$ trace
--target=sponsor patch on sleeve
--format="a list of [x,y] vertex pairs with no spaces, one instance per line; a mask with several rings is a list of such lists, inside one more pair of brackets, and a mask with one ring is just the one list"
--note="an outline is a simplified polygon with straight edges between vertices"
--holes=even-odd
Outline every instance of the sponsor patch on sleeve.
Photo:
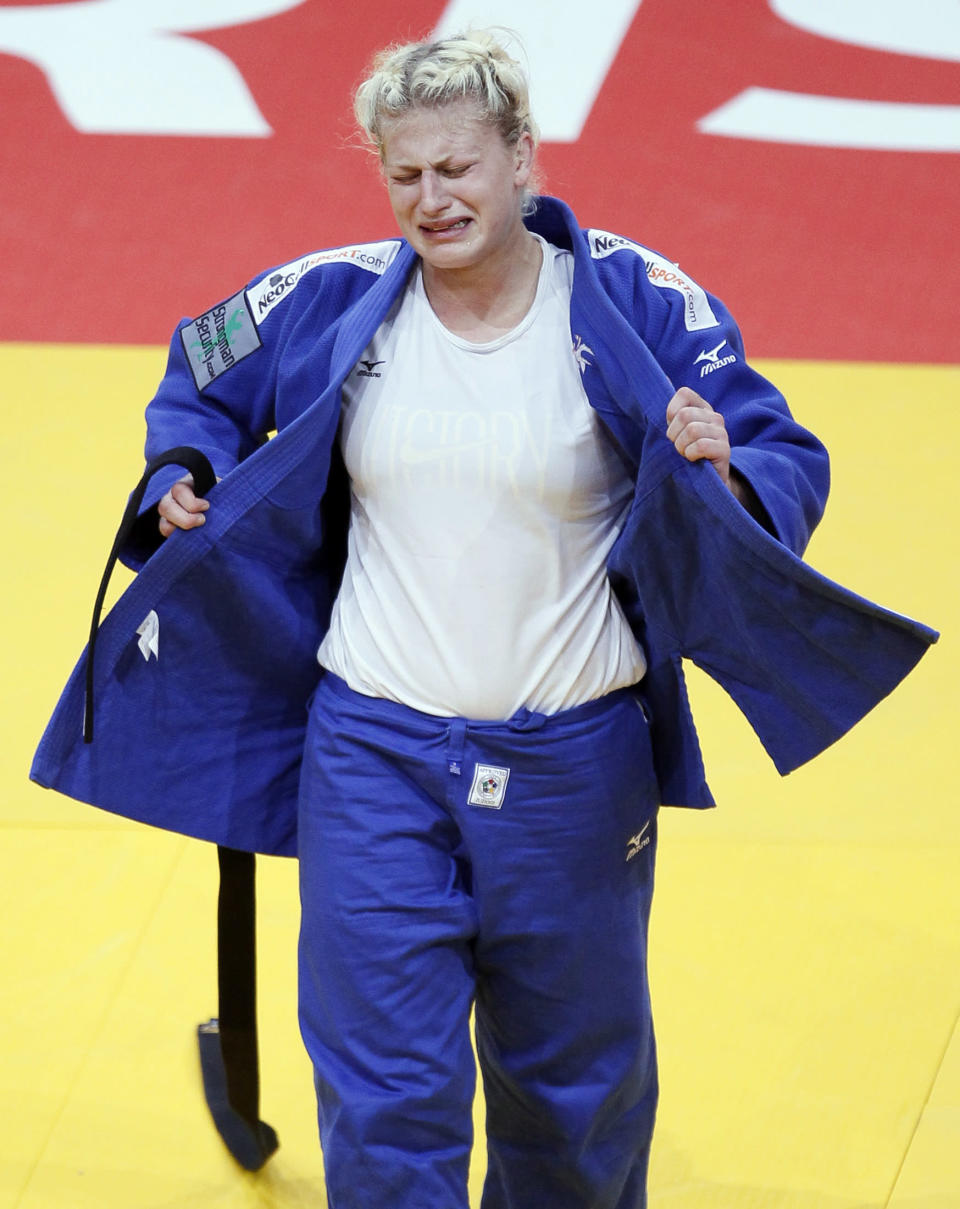
[[600,230],[591,229],[588,233],[591,255],[595,259],[602,259],[622,249],[630,250],[644,260],[648,279],[655,287],[676,291],[684,297],[684,319],[687,330],[699,330],[719,326],[719,322],[712,310],[709,299],[704,290],[675,264],[649,249],[624,237]]
[[198,390],[202,390],[245,357],[261,347],[262,343],[242,291],[213,308],[182,328],[180,334],[186,356],[191,368]]
[[280,302],[291,293],[305,273],[319,266],[332,263],[344,263],[351,264],[381,276],[393,261],[400,247],[398,239],[319,251],[278,268],[246,292],[251,312],[259,325]]

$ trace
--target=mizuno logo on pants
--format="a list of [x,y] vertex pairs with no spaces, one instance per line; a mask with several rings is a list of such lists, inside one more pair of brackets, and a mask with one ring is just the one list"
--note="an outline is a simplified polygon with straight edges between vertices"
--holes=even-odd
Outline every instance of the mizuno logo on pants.
[[626,860],[629,861],[635,857],[644,848],[650,843],[650,836],[646,834],[650,826],[649,820],[640,831],[633,836],[629,837],[627,844]]

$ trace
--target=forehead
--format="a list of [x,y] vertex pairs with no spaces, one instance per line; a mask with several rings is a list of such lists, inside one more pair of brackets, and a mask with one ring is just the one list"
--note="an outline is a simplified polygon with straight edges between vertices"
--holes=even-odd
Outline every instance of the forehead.
[[484,153],[495,147],[504,148],[502,137],[494,125],[486,119],[478,104],[470,99],[460,99],[438,106],[417,106],[397,118],[386,118],[381,122],[382,150],[384,164],[436,164],[458,155]]

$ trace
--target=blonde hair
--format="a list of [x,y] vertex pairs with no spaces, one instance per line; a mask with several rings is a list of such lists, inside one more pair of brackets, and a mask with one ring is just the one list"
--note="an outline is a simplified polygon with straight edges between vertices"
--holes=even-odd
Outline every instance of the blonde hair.
[[359,126],[383,158],[383,120],[398,117],[415,107],[433,107],[464,98],[475,100],[484,118],[496,127],[506,143],[514,144],[526,131],[536,144],[540,135],[531,114],[526,74],[519,62],[509,55],[491,29],[479,29],[431,42],[419,42],[389,47],[375,56],[368,76],[355,92],[354,109]]

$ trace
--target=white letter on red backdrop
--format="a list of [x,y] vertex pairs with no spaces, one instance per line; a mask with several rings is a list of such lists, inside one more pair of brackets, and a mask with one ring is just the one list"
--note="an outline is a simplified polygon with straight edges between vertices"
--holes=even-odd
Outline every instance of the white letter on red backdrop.
[[82,0],[78,3],[0,7],[0,51],[32,61],[43,70],[58,102],[71,124],[84,133],[262,137],[272,133],[239,70],[227,56],[207,44],[178,35],[258,20],[299,6],[301,0],[150,0]]
[[[587,5],[556,0],[546,5],[543,0],[512,0],[507,4],[488,3],[483,9],[483,24],[499,24],[519,34],[531,75],[531,107],[545,141],[573,142],[577,140],[642,0],[593,0]],[[476,24],[477,0],[449,0],[434,31],[434,37],[445,37]]]
[[[696,123],[703,133],[775,142],[878,150],[960,152],[960,105],[927,104],[816,95],[752,86]],[[960,60],[960,5],[954,0],[928,0],[907,5],[880,0],[768,0],[772,10],[783,20],[816,35],[872,49],[949,60]]]

